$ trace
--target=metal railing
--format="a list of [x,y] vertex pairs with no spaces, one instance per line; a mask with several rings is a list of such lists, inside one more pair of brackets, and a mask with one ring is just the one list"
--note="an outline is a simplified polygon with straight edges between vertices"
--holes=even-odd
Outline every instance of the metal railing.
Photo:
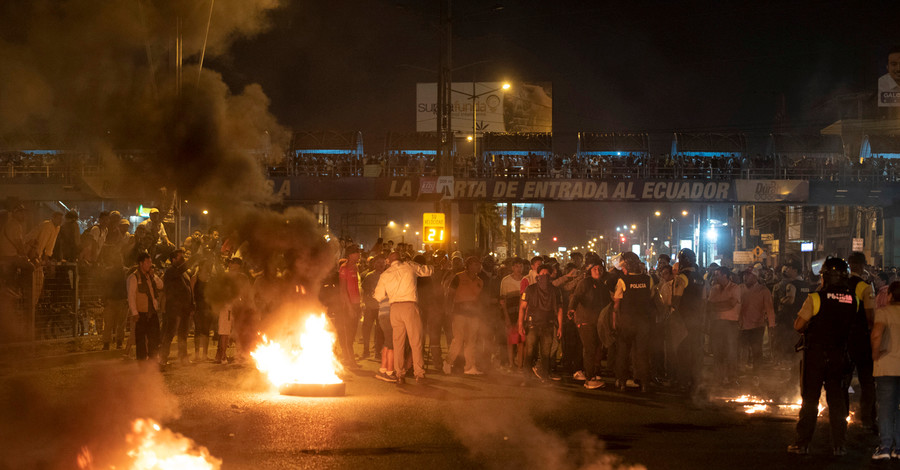
[[[806,160],[802,165],[782,164],[773,160],[772,165],[761,167],[719,166],[676,163],[672,164],[627,164],[623,161],[564,160],[560,161],[544,160],[476,163],[470,159],[458,159],[453,166],[453,176],[459,178],[504,178],[615,179],[703,179],[723,180],[744,179],[796,179],[817,181],[864,182],[897,182],[900,178],[900,165],[892,162],[862,165],[846,164],[838,166]],[[405,162],[393,159],[366,160],[354,158],[329,161],[322,159],[313,161],[293,159],[279,165],[268,166],[264,169],[269,177],[292,177],[297,176],[323,178],[363,177],[412,177],[437,176],[437,168],[432,158],[410,158]],[[0,181],[11,180],[30,182],[67,182],[77,176],[90,176],[102,173],[101,165],[15,164],[0,164]]]

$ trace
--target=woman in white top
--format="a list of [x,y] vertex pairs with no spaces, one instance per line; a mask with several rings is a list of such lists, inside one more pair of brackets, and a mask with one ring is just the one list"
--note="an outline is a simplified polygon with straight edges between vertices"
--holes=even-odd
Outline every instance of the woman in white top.
[[[874,361],[874,373],[876,384],[876,395],[880,444],[871,458],[878,460],[900,457],[900,399],[900,282],[896,281],[890,284],[891,302],[887,306],[876,309],[873,329],[871,333],[872,354]],[[896,337],[897,341],[892,340]]]

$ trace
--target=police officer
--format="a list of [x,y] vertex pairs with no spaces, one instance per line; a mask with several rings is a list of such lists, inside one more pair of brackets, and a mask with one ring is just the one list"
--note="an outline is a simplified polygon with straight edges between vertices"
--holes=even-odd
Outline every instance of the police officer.
[[651,301],[651,277],[642,271],[642,264],[638,256],[632,252],[622,253],[623,276],[617,281],[614,297],[613,324],[618,344],[615,364],[616,386],[619,390],[624,390],[626,381],[630,377],[628,361],[633,358],[635,377],[639,383],[642,392],[647,391],[650,378],[650,333],[651,317],[653,309]]
[[678,252],[679,275],[674,279],[672,304],[674,311],[672,328],[676,330],[680,329],[685,333],[681,341],[673,341],[676,351],[678,370],[677,379],[681,387],[696,388],[700,382],[702,369],[703,319],[703,304],[704,282],[698,270],[695,253],[691,249],[685,248]]
[[853,252],[848,258],[850,273],[850,286],[860,303],[853,322],[850,327],[849,350],[851,366],[848,371],[847,383],[851,381],[853,369],[856,370],[861,389],[859,396],[859,417],[864,427],[877,433],[876,414],[875,384],[873,376],[873,369],[874,365],[871,353],[870,334],[874,319],[875,301],[875,294],[872,286],[866,279],[865,269],[866,263],[866,255],[860,252]]
[[848,331],[857,311],[858,301],[850,285],[848,265],[842,258],[827,258],[820,271],[823,283],[818,292],[809,294],[802,306],[794,323],[794,329],[804,334],[803,355],[801,370],[801,391],[802,403],[797,426],[797,440],[786,449],[791,453],[806,454],[816,426],[819,399],[823,383],[825,388],[834,455],[842,455],[846,453],[844,446],[847,427],[848,405],[848,387],[845,376],[848,360]]

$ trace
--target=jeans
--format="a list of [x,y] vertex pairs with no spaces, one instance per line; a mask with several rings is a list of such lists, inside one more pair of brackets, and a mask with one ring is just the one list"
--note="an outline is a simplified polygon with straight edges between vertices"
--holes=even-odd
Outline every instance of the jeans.
[[533,325],[527,328],[526,333],[526,354],[523,372],[527,378],[530,374],[530,366],[534,361],[537,354],[538,346],[540,349],[540,375],[542,379],[549,381],[551,356],[550,352],[557,328],[552,324],[540,326]]
[[749,355],[749,363],[752,365],[754,373],[759,370],[762,360],[762,347],[765,330],[765,326],[751,329],[741,330],[741,348],[742,354],[747,351]]
[[875,382],[873,378],[873,363],[868,333],[862,334],[851,334],[848,349],[852,366],[846,380],[848,384],[852,378],[852,370],[855,368],[860,385],[859,402],[859,419],[865,427],[875,424],[877,419],[876,413]]
[[480,319],[475,316],[456,314],[453,317],[453,327],[454,335],[449,350],[447,361],[452,365],[456,361],[461,351],[465,358],[465,372],[477,369],[476,364],[477,343],[480,333]]
[[879,376],[875,377],[876,389],[876,396],[878,415],[879,436],[882,448],[891,448],[900,450],[900,409],[900,376]]
[[150,313],[140,313],[135,325],[136,355],[136,360],[156,359],[160,340],[160,325],[158,315],[154,312]]
[[167,311],[163,316],[159,354],[160,362],[165,364],[169,356],[172,341],[177,335],[178,343],[178,359],[185,359],[187,356],[187,338],[189,329],[191,312],[192,307],[189,305],[178,305],[172,304],[167,306]]
[[717,380],[724,380],[733,381],[737,379],[737,368],[738,340],[740,332],[737,321],[717,319],[712,321],[711,328],[710,340],[713,352],[716,375]]
[[578,325],[578,332],[580,336],[582,345],[583,365],[583,370],[585,377],[589,380],[596,376],[599,376],[602,350],[595,322]]

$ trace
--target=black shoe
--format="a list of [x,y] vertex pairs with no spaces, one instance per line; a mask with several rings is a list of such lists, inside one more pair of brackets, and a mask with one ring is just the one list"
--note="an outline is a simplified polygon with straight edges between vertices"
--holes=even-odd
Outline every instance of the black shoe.
[[123,347],[123,343],[121,341],[117,341],[116,345],[116,349],[122,349]]
[[399,386],[405,385],[406,384],[406,380],[404,376],[398,374],[397,377],[396,384]]
[[102,350],[105,351],[109,350],[110,348],[110,343],[108,342],[104,342],[103,345]]
[[793,444],[788,446],[787,451],[790,453],[801,455],[807,455],[809,452],[808,446],[799,444]]

